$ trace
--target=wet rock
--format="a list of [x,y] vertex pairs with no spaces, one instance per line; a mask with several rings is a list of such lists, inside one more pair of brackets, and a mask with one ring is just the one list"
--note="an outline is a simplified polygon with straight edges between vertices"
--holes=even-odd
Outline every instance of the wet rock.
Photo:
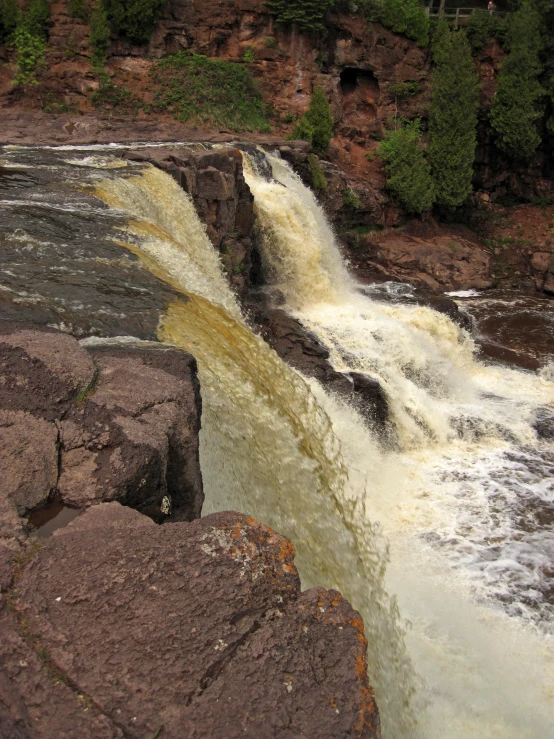
[[248,287],[252,263],[252,253],[254,242],[253,230],[254,222],[253,197],[244,179],[241,153],[238,148],[226,148],[213,150],[169,149],[149,148],[128,152],[126,156],[135,161],[147,161],[172,175],[181,186],[192,198],[201,221],[206,225],[209,238],[218,250],[232,286],[239,295],[243,295]]
[[[92,712],[81,712],[82,736],[92,736],[92,722],[106,722],[95,736],[146,737],[161,731],[168,739],[189,736],[263,738],[305,736],[325,738],[380,737],[378,714],[366,674],[366,643],[360,618],[338,593],[317,588],[301,594],[291,543],[243,514],[221,512],[191,523],[175,523],[159,527],[135,511],[112,503],[94,507],[50,538],[19,574],[13,596],[14,620],[25,623],[34,645],[40,645],[46,667],[54,667]],[[12,720],[17,716],[17,693],[22,697],[18,705],[26,707],[37,737],[76,736],[70,708],[76,703],[75,695],[64,694],[65,707],[55,718],[48,714],[39,723],[33,720],[45,707],[41,700],[28,701],[32,689],[18,671],[14,695],[6,704]],[[15,662],[23,653],[12,628],[9,642],[0,647],[5,669],[17,674]],[[37,666],[24,656],[26,675],[37,676]],[[27,716],[17,718],[23,730]]]
[[251,298],[258,297],[248,305],[250,319],[262,336],[284,361],[307,376],[313,377],[330,390],[353,402],[368,422],[388,438],[385,428],[389,422],[388,405],[386,395],[377,380],[360,373],[344,373],[336,371],[331,365],[327,348],[297,320],[281,309],[268,307],[261,295],[252,294]]
[[554,412],[548,408],[540,408],[537,412],[536,417],[533,423],[533,426],[539,438],[549,441],[554,441]]
[[0,470],[4,483],[1,490],[2,506],[10,526],[13,522],[13,510],[22,516],[56,496],[69,505],[83,508],[108,500],[117,500],[137,508],[157,520],[163,520],[170,512],[177,521],[199,517],[203,496],[198,451],[201,405],[195,359],[177,350],[108,347],[88,352],[67,334],[22,325],[3,323],[0,327]]

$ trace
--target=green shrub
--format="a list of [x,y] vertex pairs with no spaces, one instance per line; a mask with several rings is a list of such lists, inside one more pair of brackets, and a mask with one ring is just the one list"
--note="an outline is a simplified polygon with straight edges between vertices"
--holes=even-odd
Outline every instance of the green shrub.
[[152,80],[158,87],[155,97],[154,108],[158,111],[169,111],[180,121],[195,121],[199,123],[224,127],[238,131],[243,130],[269,132],[270,128],[264,113],[263,103],[259,90],[248,69],[244,65],[213,59],[187,52],[179,52],[161,60],[152,70]]
[[91,96],[91,102],[93,107],[107,111],[114,110],[118,113],[128,114],[132,113],[136,114],[140,107],[142,101],[132,92],[125,88],[115,84],[105,75],[101,75],[100,85],[96,92]]
[[384,162],[387,179],[387,187],[409,211],[418,214],[431,208],[434,201],[434,187],[429,164],[425,158],[423,149],[420,142],[421,128],[419,119],[388,133],[381,143],[377,152]]
[[498,81],[497,89],[490,115],[491,124],[496,134],[497,145],[508,154],[520,158],[529,158],[535,152],[541,141],[537,126],[538,119],[543,115],[539,104],[545,92],[538,79],[543,69],[540,59],[542,47],[540,16],[529,0],[525,0],[518,11],[511,16],[508,22],[507,43],[509,54],[502,64]]
[[279,45],[276,38],[272,36],[267,36],[269,37],[265,37],[264,42],[265,47],[270,48],[275,48]]
[[6,41],[10,39],[21,19],[22,14],[16,0],[0,0],[0,42]]
[[335,0],[269,0],[265,3],[271,14],[275,16],[277,23],[283,25],[296,25],[300,30],[307,31],[321,30],[325,27],[323,23],[325,15],[330,7],[335,4]]
[[429,19],[420,0],[382,0],[375,5],[374,15],[383,25],[397,33],[401,33],[414,40],[418,46],[424,47],[428,45],[429,39]]
[[115,33],[125,36],[132,42],[138,44],[143,44],[149,41],[155,28],[165,0],[104,0],[107,16]]
[[89,21],[89,38],[92,49],[92,61],[93,67],[99,68],[103,67],[106,61],[106,56],[110,41],[111,33],[104,5],[103,0],[97,0],[90,14]]
[[88,19],[88,11],[87,7],[86,0],[69,0],[68,7],[71,16],[85,21]]
[[351,189],[347,189],[342,191],[343,206],[349,208],[356,210],[360,209],[361,205],[361,201],[359,196]]
[[451,30],[444,16],[439,22],[433,42],[433,58],[435,65],[432,80],[432,98],[429,116],[429,158],[433,175],[437,202],[451,207],[461,205],[472,190],[473,164],[475,156],[478,101],[478,78],[467,38],[462,30]]
[[495,39],[502,44],[504,42],[506,30],[506,24],[505,19],[497,15],[486,12],[473,12],[470,17],[465,27],[466,34],[473,50],[478,51],[484,47],[491,39]]
[[24,23],[16,28],[13,35],[14,43],[17,53],[17,72],[14,79],[15,84],[29,85],[34,85],[38,84],[36,77],[36,70],[45,66],[44,54],[46,45],[42,37],[31,34]]
[[243,61],[246,63],[251,63],[255,61],[255,53],[253,49],[251,48],[247,48],[244,53],[243,56]]
[[308,110],[300,120],[295,125],[291,135],[291,139],[303,139],[311,142],[313,150],[316,154],[321,155],[325,154],[328,150],[333,131],[333,120],[330,111],[330,107],[322,87],[315,86],[312,93]]
[[313,188],[320,191],[327,191],[327,181],[319,158],[314,154],[308,154],[308,164],[309,164]]
[[48,0],[31,0],[24,22],[27,29],[32,36],[45,38],[46,39],[48,35],[48,28],[50,20],[50,6]]
[[399,101],[403,102],[420,93],[421,87],[419,81],[397,81],[399,82],[394,82],[389,85],[388,92]]

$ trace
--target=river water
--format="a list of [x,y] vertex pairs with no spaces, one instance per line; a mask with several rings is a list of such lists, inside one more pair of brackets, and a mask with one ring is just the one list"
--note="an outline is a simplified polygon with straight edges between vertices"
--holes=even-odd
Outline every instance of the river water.
[[363,614],[370,646],[369,666],[387,739],[410,737],[554,737],[554,445],[535,431],[539,420],[547,430],[554,407],[552,303],[533,296],[495,294],[455,296],[476,321],[472,337],[438,313],[393,297],[410,288],[362,288],[351,278],[330,227],[313,196],[282,161],[269,155],[270,179],[246,161],[247,179],[255,196],[266,278],[286,296],[286,308],[325,343],[337,370],[354,370],[378,379],[387,395],[396,441],[389,447],[365,425],[357,411],[286,366],[248,326],[189,198],[169,176],[151,167],[119,159],[117,146],[52,149],[6,148],[0,155],[1,258],[0,267],[0,317],[46,323],[74,333],[85,342],[163,340],[191,351],[198,358],[204,405],[201,458],[206,494],[205,512],[231,507],[252,514],[292,539],[304,588],[316,584],[340,589]]

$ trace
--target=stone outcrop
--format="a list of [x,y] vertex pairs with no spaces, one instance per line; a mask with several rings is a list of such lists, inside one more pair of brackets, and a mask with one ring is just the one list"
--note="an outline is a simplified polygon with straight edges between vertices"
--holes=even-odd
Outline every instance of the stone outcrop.
[[128,157],[136,161],[147,161],[172,175],[181,186],[192,198],[200,218],[207,227],[208,236],[219,253],[232,285],[239,295],[243,295],[248,285],[248,277],[251,269],[254,217],[253,196],[244,179],[241,152],[236,147],[194,152],[183,149],[174,150],[146,149],[127,153]]
[[380,736],[378,714],[366,674],[366,642],[360,617],[336,592],[316,588],[301,594],[291,543],[243,514],[219,513],[191,523],[172,523],[160,527],[134,510],[112,503],[96,506],[45,541],[44,546],[31,548],[17,567],[10,595],[11,613],[2,612],[5,637],[0,645],[0,660],[10,688],[0,677],[0,711],[9,737],[54,739],[61,735],[73,737],[139,737],[163,735],[175,739],[189,737],[251,737],[255,739],[304,736],[333,739],[355,737],[368,739]]
[[68,505],[83,508],[105,501],[116,500],[136,508],[157,520],[163,520],[170,510],[176,520],[196,518],[200,513],[203,497],[198,451],[201,406],[195,359],[181,352],[154,348],[143,349],[106,347],[87,352],[74,338],[62,333],[4,322],[0,326],[0,466],[3,482],[2,506],[7,509],[11,527],[17,515],[23,516],[55,497]]

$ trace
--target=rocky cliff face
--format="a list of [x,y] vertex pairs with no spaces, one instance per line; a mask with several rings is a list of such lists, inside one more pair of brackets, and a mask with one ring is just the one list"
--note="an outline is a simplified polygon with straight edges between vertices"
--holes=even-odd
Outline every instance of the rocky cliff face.
[[[353,14],[331,14],[325,34],[307,34],[276,26],[263,0],[209,0],[199,5],[192,0],[167,0],[149,45],[137,48],[121,40],[114,41],[109,52],[107,71],[112,80],[149,101],[153,95],[149,72],[157,58],[186,49],[210,56],[241,63],[246,51],[253,60],[247,66],[258,81],[274,133],[289,134],[293,118],[306,110],[314,84],[321,85],[329,98],[336,123],[335,137],[330,153],[331,162],[349,174],[349,187],[354,188],[361,200],[361,209],[367,212],[366,220],[380,225],[395,226],[403,216],[384,191],[384,178],[380,161],[367,161],[365,154],[374,152],[389,120],[399,116],[427,116],[430,99],[430,51],[418,48],[413,41]],[[47,67],[40,75],[40,92],[27,93],[13,85],[13,56],[5,49],[1,52],[8,63],[0,73],[0,105],[54,109],[60,105],[84,112],[91,112],[91,96],[99,83],[92,71],[87,24],[71,17],[66,2],[53,2]],[[552,163],[539,153],[529,165],[508,161],[493,146],[490,129],[482,122],[476,164],[476,188],[496,198],[510,194],[524,199],[552,196]],[[484,47],[475,60],[481,81],[481,108],[486,113],[494,95],[498,70],[504,54],[497,43]],[[398,84],[411,83],[410,95],[398,94]]]

